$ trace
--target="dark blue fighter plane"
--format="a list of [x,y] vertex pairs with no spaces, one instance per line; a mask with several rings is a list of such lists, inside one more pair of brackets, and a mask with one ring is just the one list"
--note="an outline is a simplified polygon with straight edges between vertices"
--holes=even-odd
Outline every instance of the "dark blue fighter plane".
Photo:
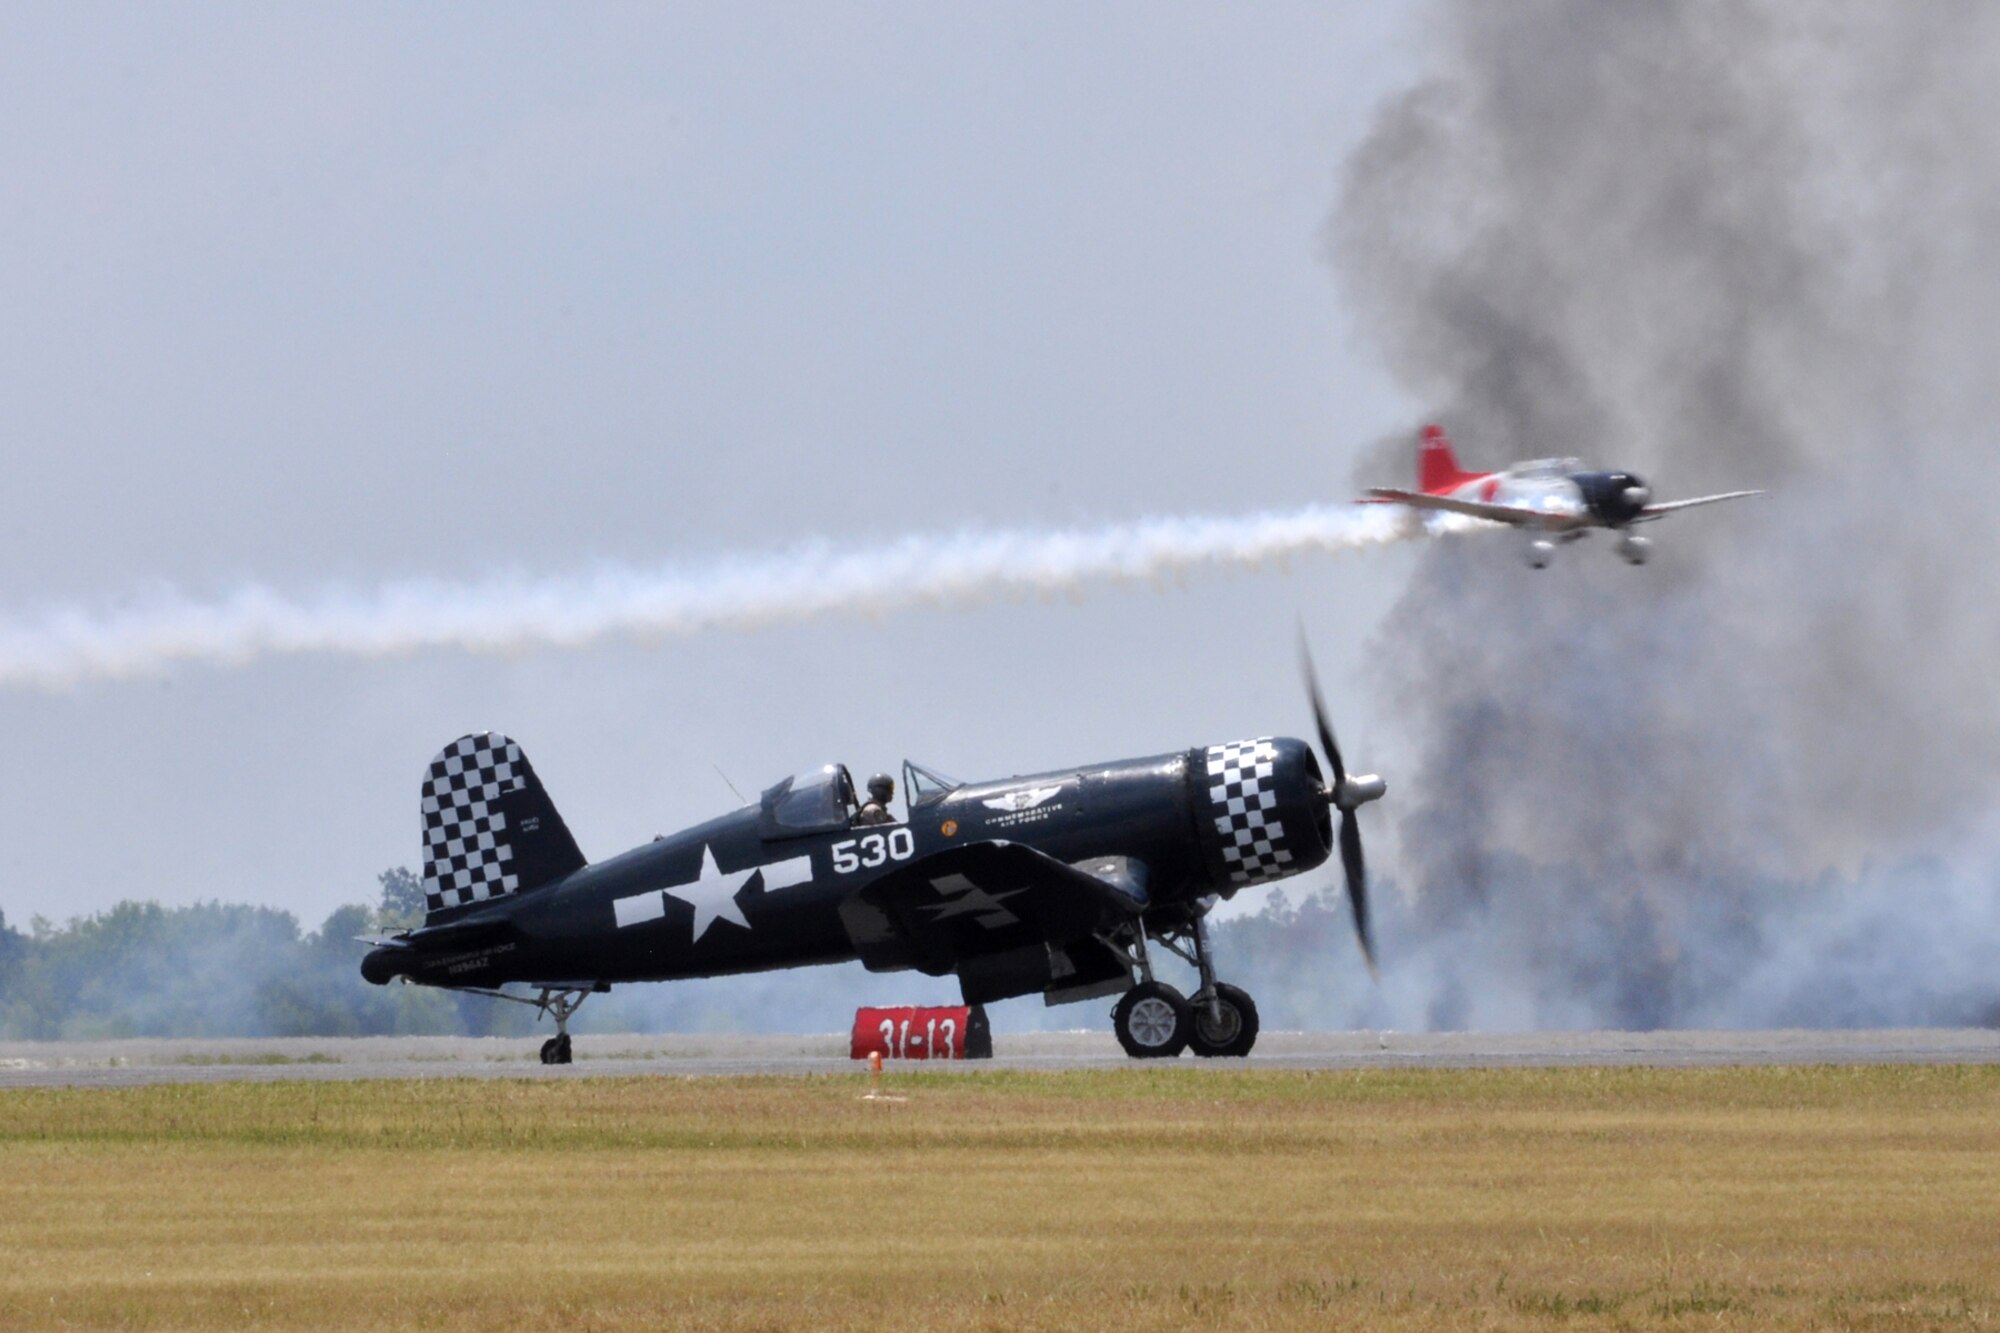
[[[541,1048],[544,1063],[570,1062],[567,1020],[586,997],[616,984],[702,977],[860,959],[870,970],[956,975],[969,1005],[1040,992],[1051,1005],[1119,995],[1113,1018],[1121,1044],[1134,1057],[1247,1055],[1259,1030],[1252,998],[1214,976],[1204,919],[1218,898],[1319,867],[1339,847],[1363,956],[1373,970],[1363,856],[1354,811],[1385,793],[1380,778],[1347,775],[1308,662],[1307,682],[1331,782],[1306,742],[1263,738],[992,781],[960,783],[913,763],[903,766],[907,816],[886,824],[859,824],[855,788],[844,765],[810,770],[771,786],[756,803],[603,861],[587,862],[518,744],[494,732],[460,737],[434,758],[421,786],[427,916],[420,929],[371,942],[361,975],[377,984],[398,980],[527,1002],[554,1016],[558,1031]],[[1152,976],[1152,942],[1193,964],[1201,985],[1191,997]]]

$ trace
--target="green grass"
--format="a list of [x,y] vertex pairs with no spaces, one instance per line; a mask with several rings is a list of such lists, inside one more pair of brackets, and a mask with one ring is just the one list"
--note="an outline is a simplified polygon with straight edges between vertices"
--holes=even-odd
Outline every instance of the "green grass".
[[864,1078],[628,1078],[239,1083],[0,1093],[0,1325],[559,1328],[637,1325],[730,1328],[1536,1328],[2000,1327],[2000,1070],[1988,1067],[1239,1072],[1184,1065],[1076,1072],[891,1073],[900,1104],[859,1101]]

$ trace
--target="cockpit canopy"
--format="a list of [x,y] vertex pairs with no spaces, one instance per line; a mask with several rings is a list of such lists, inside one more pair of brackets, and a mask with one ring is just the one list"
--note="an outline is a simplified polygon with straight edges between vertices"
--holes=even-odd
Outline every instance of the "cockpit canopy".
[[785,779],[761,794],[759,832],[765,838],[785,838],[849,827],[853,798],[853,784],[845,766],[829,764]]
[[1548,480],[1564,478],[1582,470],[1581,460],[1571,458],[1547,458],[1520,462],[1507,469],[1508,475],[1521,479]]
[[905,796],[910,807],[918,807],[939,799],[962,784],[957,780],[906,760],[904,766],[904,778]]
[[[764,839],[782,839],[849,828],[858,809],[856,790],[849,771],[845,765],[829,764],[787,778],[761,793],[758,831]],[[935,771],[906,761],[904,765],[904,799],[910,808],[920,807],[941,798],[962,784]]]

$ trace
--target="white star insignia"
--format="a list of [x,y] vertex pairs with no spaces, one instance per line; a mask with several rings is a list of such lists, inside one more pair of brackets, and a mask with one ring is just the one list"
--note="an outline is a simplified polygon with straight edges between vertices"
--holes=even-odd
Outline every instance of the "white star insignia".
[[694,909],[692,941],[698,942],[715,919],[725,919],[747,930],[749,925],[736,899],[746,882],[762,867],[753,866],[743,871],[726,873],[719,871],[711,849],[705,843],[700,876],[694,883],[666,888],[667,895],[690,903]]

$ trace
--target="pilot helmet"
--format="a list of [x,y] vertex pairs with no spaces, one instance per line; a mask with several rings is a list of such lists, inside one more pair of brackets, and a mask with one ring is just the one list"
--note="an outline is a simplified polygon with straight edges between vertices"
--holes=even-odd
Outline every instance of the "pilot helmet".
[[877,773],[869,778],[867,788],[871,799],[885,804],[893,797],[895,788],[893,779],[886,774]]

